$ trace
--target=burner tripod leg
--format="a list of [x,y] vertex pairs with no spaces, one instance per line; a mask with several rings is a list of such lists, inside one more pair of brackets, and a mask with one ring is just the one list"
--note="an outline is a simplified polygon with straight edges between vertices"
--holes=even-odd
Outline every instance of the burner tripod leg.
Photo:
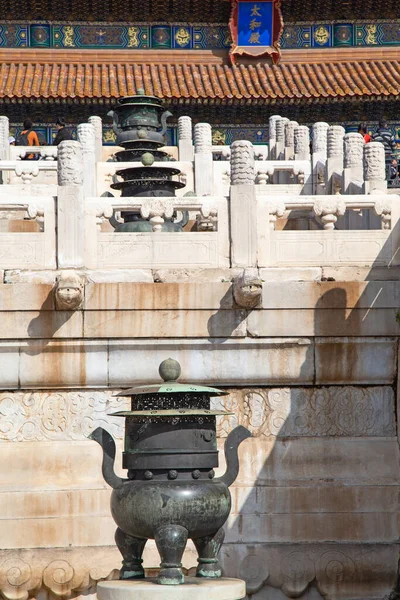
[[218,555],[225,536],[224,528],[220,528],[215,535],[206,536],[201,538],[193,539],[198,555],[198,564],[196,572],[196,577],[213,578],[219,578],[222,574],[218,561]]
[[137,538],[128,535],[118,528],[115,533],[115,541],[123,557],[122,568],[120,572],[120,579],[143,579],[145,576],[142,564],[143,563],[142,556],[147,539]]
[[181,561],[186,545],[188,537],[188,532],[183,526],[172,524],[160,527],[155,533],[155,541],[161,558],[160,571],[158,577],[158,583],[166,585],[174,585],[184,583],[184,577],[181,569],[182,565]]

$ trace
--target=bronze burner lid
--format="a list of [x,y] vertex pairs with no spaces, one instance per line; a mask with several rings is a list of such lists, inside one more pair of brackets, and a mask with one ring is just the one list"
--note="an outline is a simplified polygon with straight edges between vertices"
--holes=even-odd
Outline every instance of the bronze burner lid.
[[173,167],[159,167],[146,166],[140,165],[142,166],[130,167],[125,167],[122,169],[116,171],[117,176],[131,178],[140,180],[141,177],[146,178],[153,179],[149,175],[153,174],[155,169],[157,169],[157,174],[160,174],[160,176],[171,177],[180,174],[180,170]]
[[170,358],[163,361],[159,367],[159,373],[164,382],[160,384],[156,384],[134,387],[119,393],[115,396],[133,396],[145,394],[159,395],[183,393],[187,395],[191,394],[196,395],[221,396],[229,393],[212,387],[189,384],[181,384],[176,381],[180,377],[181,369],[179,362]]
[[[144,152],[156,150],[162,147],[165,147],[165,143],[147,139],[148,138],[135,138],[135,139],[123,141],[120,142],[120,146],[125,148],[125,150],[134,150],[138,148]],[[142,146],[145,145],[145,148]]]
[[122,97],[117,100],[118,104],[116,108],[126,105],[148,105],[155,106],[158,108],[163,108],[162,103],[163,103],[162,99],[154,96],[150,96],[146,95],[143,88],[139,88],[137,91],[137,95],[129,96]]
[[179,182],[166,179],[147,178],[145,179],[126,180],[124,181],[115,183],[110,186],[112,189],[119,190],[123,190],[129,187],[149,187],[149,183],[154,187],[165,187],[169,189],[179,189],[184,188],[186,184]]
[[156,410],[146,410],[124,411],[120,411],[113,413],[108,413],[112,416],[122,417],[141,416],[210,416],[229,415],[233,415],[236,413],[220,410],[198,409],[158,409]]

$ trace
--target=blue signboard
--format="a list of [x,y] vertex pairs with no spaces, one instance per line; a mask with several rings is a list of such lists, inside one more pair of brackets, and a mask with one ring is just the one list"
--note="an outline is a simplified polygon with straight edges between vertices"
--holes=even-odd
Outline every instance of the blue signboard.
[[273,1],[265,1],[253,2],[238,0],[238,21],[237,25],[238,39],[237,45],[241,47],[250,47],[271,46],[273,37]]

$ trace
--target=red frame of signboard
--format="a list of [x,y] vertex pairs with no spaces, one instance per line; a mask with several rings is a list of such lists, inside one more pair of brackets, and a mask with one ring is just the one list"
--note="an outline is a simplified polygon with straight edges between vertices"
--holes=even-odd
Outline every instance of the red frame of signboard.
[[[283,29],[283,19],[280,7],[281,5],[281,0],[269,0],[272,4],[272,42],[270,46],[262,46],[254,47],[238,45],[238,22],[239,4],[251,2],[256,5],[258,0],[231,0],[232,4],[232,10],[229,25],[232,41],[230,56],[233,64],[239,56],[243,56],[257,58],[265,56],[270,56],[274,64],[278,63],[281,57],[280,40]],[[261,2],[267,0],[259,0]]]

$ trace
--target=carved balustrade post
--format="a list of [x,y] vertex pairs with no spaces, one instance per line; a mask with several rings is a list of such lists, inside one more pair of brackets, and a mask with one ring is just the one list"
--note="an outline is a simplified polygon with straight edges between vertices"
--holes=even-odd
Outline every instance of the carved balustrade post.
[[239,140],[234,142],[231,146],[231,176],[230,199],[230,212],[231,246],[232,267],[257,267],[257,206],[255,184],[255,172],[254,149],[251,142]]
[[83,177],[84,197],[96,196],[96,157],[95,130],[93,124],[87,123],[78,124],[77,130],[78,140],[82,146],[83,171],[84,175]]
[[195,168],[195,192],[197,196],[213,195],[213,167],[212,144],[212,134],[211,125],[207,123],[199,123],[194,126]]
[[326,187],[328,194],[336,193],[343,188],[343,169],[344,141],[345,129],[341,126],[330,126],[327,132],[327,152],[326,175],[327,186]]
[[288,121],[285,125],[285,145],[284,154],[285,160],[290,160],[294,159],[294,133],[296,128],[299,124],[295,121]]
[[58,160],[57,164],[58,174],[57,209],[57,263],[59,268],[79,268],[84,266],[84,195],[83,191],[84,169],[82,145],[76,141],[62,141],[58,147]]
[[276,137],[275,156],[276,160],[283,160],[285,157],[285,129],[286,125],[289,121],[289,119],[285,117],[281,117],[276,120]]
[[10,158],[10,154],[9,147],[10,149],[9,140],[9,121],[8,117],[4,116],[0,116],[0,160],[7,160]]
[[355,132],[351,132],[344,135],[344,160],[343,183],[343,194],[359,194],[363,193],[364,174],[363,169],[364,141],[363,136]]
[[295,160],[310,160],[310,132],[308,127],[302,125],[294,128],[294,150]]
[[369,194],[374,190],[387,191],[385,156],[384,146],[379,142],[370,142],[364,146],[364,193]]
[[[8,160],[10,157],[9,132],[9,121],[8,117],[4,116],[0,116],[0,160]],[[7,176],[5,172],[4,173],[0,171],[0,183],[4,183],[8,180]]]
[[375,202],[374,210],[375,214],[381,218],[381,229],[387,230],[391,228],[392,210],[392,202],[390,196],[389,195],[385,201],[379,200]]
[[344,201],[339,195],[337,199],[331,197],[326,199],[322,198],[318,200],[314,203],[313,210],[314,213],[322,223],[325,230],[333,230],[339,216],[343,216],[346,211],[346,206]]
[[327,132],[330,124],[323,122],[317,122],[312,127],[312,158],[313,180],[313,194],[326,194],[326,172],[327,150]]
[[103,161],[102,146],[102,121],[101,117],[97,116],[92,116],[88,118],[89,124],[93,125],[94,129],[95,139],[95,159],[97,163]]
[[188,116],[181,116],[178,120],[178,138],[179,160],[182,161],[193,161],[194,155],[193,139],[192,128],[192,119]]
[[275,151],[276,143],[276,126],[277,120],[281,119],[282,118],[278,115],[274,115],[269,118],[269,140],[268,144],[269,148],[269,160],[274,160],[276,157],[276,149]]

